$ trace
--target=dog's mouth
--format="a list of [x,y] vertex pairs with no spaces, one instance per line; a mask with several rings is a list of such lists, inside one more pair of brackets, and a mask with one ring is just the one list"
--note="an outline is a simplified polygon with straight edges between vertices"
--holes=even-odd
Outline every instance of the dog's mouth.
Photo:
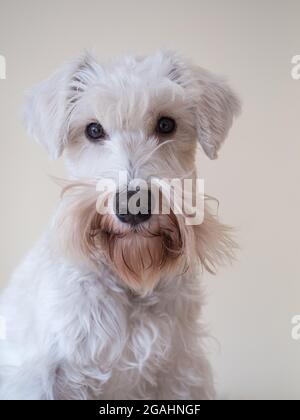
[[96,255],[100,250],[113,270],[117,273],[119,277],[129,285],[132,289],[148,289],[153,287],[159,280],[162,274],[166,275],[172,271],[172,267],[183,254],[183,239],[177,219],[173,213],[166,215],[153,215],[149,221],[134,226],[120,226],[113,215],[95,215],[90,226],[89,235],[89,242]]
[[185,244],[184,233],[178,216],[171,211],[169,214],[154,214],[137,224],[123,223],[114,212],[100,212],[102,204],[109,203],[109,195],[103,195],[100,201],[95,188],[86,184],[74,184],[66,187],[56,221],[57,233],[60,237],[60,244],[63,248],[64,253],[77,261],[82,261],[95,271],[99,272],[101,265],[106,264],[114,271],[117,277],[131,288],[140,291],[149,291],[155,286],[162,276],[166,277],[174,272],[179,259],[183,257]]

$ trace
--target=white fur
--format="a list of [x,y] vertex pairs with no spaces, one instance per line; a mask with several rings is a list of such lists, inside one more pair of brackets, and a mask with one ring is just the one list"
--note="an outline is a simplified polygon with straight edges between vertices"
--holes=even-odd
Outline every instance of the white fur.
[[[70,204],[76,195],[63,199],[45,235],[17,270],[0,300],[0,315],[5,317],[7,324],[7,339],[0,342],[0,399],[210,399],[215,396],[211,369],[201,346],[201,340],[207,335],[199,320],[203,303],[199,270],[201,265],[211,270],[227,256],[231,255],[232,244],[225,227],[207,211],[203,225],[185,232],[184,253],[167,271],[160,271],[157,279],[143,288],[143,275],[139,272],[141,288],[130,286],[99,251],[97,266],[89,264],[89,253],[78,249],[82,231],[69,232],[78,225],[68,223]],[[116,178],[119,171],[126,171],[130,179],[137,177],[149,180],[153,176],[173,178],[196,177],[195,157],[197,138],[209,157],[214,158],[230,127],[239,106],[236,97],[224,82],[204,70],[190,64],[174,53],[161,52],[149,57],[124,57],[106,65],[100,64],[88,54],[62,68],[53,76],[33,89],[27,100],[25,119],[29,131],[56,159],[63,151],[71,182],[93,182],[103,177]],[[161,115],[171,116],[177,120],[177,131],[169,142],[160,143],[153,133],[156,120]],[[92,144],[85,138],[84,127],[93,120],[99,120],[109,135],[109,139],[100,144]],[[75,221],[85,196],[81,195],[74,213]],[[114,220],[114,224],[121,229],[121,223]]]

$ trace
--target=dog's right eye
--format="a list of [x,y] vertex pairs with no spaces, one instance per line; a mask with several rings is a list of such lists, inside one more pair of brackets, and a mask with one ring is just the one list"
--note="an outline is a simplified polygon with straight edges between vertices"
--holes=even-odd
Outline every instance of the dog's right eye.
[[92,142],[96,142],[106,137],[106,134],[104,129],[100,123],[96,122],[88,124],[85,130],[86,137]]
[[176,123],[174,119],[170,117],[167,117],[163,116],[158,120],[156,130],[159,134],[165,135],[173,133],[176,129]]

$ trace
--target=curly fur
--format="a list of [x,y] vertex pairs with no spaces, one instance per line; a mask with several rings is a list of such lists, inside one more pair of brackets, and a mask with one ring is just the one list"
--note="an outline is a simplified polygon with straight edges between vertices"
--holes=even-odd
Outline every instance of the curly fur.
[[[213,273],[218,265],[231,258],[234,244],[230,237],[230,229],[220,223],[210,211],[206,201],[203,224],[192,226],[185,224],[183,216],[172,211],[168,214],[155,214],[145,223],[134,229],[123,224],[112,214],[100,214],[97,207],[113,197],[108,193],[100,198],[95,186],[101,178],[117,179],[119,172],[124,170],[130,179],[138,177],[148,182],[154,177],[163,178],[197,179],[195,157],[198,139],[208,157],[215,158],[239,108],[238,100],[225,82],[170,52],[160,52],[148,57],[124,57],[105,65],[99,63],[88,54],[62,68],[49,79],[35,87],[27,97],[25,120],[30,134],[46,147],[51,157],[56,158],[63,152],[70,179],[63,186],[62,199],[44,236],[19,266],[0,300],[0,313],[7,321],[7,339],[0,343],[0,399],[212,399],[215,395],[212,374],[203,346],[206,330],[199,321],[204,301],[201,284],[201,267]],[[176,119],[177,131],[169,138],[161,139],[154,131],[157,118],[167,115]],[[100,121],[108,134],[100,144],[93,144],[85,138],[85,126],[92,121]]]

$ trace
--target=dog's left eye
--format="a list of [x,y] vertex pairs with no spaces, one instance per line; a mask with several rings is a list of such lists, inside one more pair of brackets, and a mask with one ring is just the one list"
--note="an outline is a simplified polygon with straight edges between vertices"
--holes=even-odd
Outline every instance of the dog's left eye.
[[174,119],[170,117],[166,117],[164,116],[159,119],[157,123],[156,130],[159,134],[169,134],[173,133],[176,129],[176,123]]
[[88,124],[85,130],[85,133],[88,139],[92,142],[96,142],[101,139],[103,139],[106,135],[105,131],[101,124],[97,122],[92,123]]

